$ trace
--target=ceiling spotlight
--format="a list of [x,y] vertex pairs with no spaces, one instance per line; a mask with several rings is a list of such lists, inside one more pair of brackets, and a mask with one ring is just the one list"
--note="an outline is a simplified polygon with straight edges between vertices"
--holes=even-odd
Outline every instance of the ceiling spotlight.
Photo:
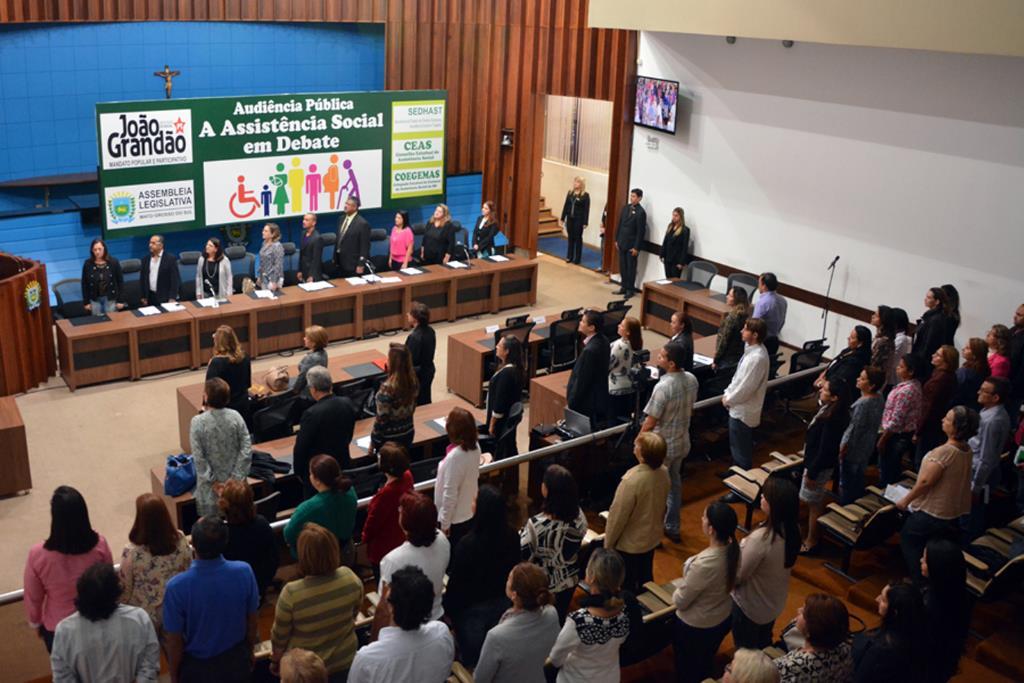
[[790,48],[794,46],[794,41],[792,40],[787,39],[782,41],[782,45],[786,48]]
[[736,36],[726,36],[726,42],[731,45],[736,43]]

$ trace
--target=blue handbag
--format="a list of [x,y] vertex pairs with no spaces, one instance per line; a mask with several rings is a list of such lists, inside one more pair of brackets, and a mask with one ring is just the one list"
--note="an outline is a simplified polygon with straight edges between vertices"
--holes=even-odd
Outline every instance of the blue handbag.
[[167,457],[165,474],[164,491],[165,495],[175,497],[190,492],[196,486],[197,478],[193,456],[189,454],[180,454]]

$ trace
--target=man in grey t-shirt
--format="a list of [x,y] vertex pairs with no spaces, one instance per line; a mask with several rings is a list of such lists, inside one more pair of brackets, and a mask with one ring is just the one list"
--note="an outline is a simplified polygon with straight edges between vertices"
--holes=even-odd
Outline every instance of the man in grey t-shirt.
[[664,527],[666,536],[675,542],[680,542],[681,473],[682,463],[690,451],[689,426],[698,390],[698,382],[693,374],[682,369],[685,360],[686,351],[680,343],[670,342],[661,349],[658,356],[658,365],[663,372],[644,411],[646,417],[640,431],[655,431],[666,441],[667,451],[665,463],[670,476],[670,487]]

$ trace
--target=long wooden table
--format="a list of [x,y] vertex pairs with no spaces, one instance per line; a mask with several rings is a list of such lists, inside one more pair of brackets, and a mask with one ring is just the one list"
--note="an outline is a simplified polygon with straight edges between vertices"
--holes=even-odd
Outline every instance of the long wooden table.
[[[488,379],[487,370],[487,363],[494,353],[494,335],[483,328],[450,335],[448,339],[446,383],[449,391],[464,398],[476,406],[484,406],[484,397],[483,383]],[[529,356],[529,366],[531,373],[536,374],[539,349],[550,337],[551,325],[560,319],[561,310],[549,310],[531,313],[530,320],[536,323],[529,336],[529,348],[524,350]]]
[[[328,357],[328,369],[335,385],[355,380],[384,374],[382,370],[372,364],[376,361],[384,361],[387,355],[377,350],[369,350],[349,354]],[[184,453],[192,452],[189,437],[191,419],[202,410],[203,383],[198,383],[177,388],[177,400],[179,435],[179,443]],[[297,376],[298,363],[294,363],[289,368],[289,377]],[[260,380],[254,379],[254,384],[258,384]]]
[[533,304],[536,300],[538,261],[510,255],[504,263],[475,258],[470,268],[427,267],[422,275],[409,276],[399,273],[383,273],[382,277],[397,277],[400,281],[353,285],[343,279],[332,281],[333,287],[309,293],[296,286],[283,288],[281,295],[268,300],[242,294],[229,296],[228,302],[216,308],[205,308],[194,302],[183,302],[184,310],[141,318],[129,310],[110,314],[108,320],[93,323],[93,318],[57,321],[56,327],[61,374],[70,389],[116,379],[137,379],[145,375],[179,369],[200,367],[210,356],[213,331],[222,323],[232,326],[252,357],[301,346],[304,329],[313,324],[324,326],[330,339],[362,338],[373,333],[404,328],[413,300],[430,306],[433,320],[447,320]]
[[[452,398],[417,407],[414,417],[415,430],[412,448],[426,450],[439,449],[440,445],[447,442],[446,430],[435,421],[439,418],[447,417],[453,407],[463,407],[473,415],[478,424],[483,424],[484,412],[457,398]],[[165,495],[163,491],[165,470],[163,465],[151,468],[151,484],[152,492],[163,499],[178,527],[186,531],[196,519],[195,500],[191,492],[175,497]],[[366,449],[357,444],[358,440],[370,436],[375,418],[366,418],[356,422],[349,448],[353,467],[365,466],[373,462]],[[292,464],[295,435],[258,444],[257,449],[269,453],[278,460]],[[250,478],[249,482],[258,493],[267,490],[262,480]],[[286,478],[294,477],[294,473],[275,475],[277,483]]]
[[693,323],[695,333],[706,336],[715,334],[724,315],[729,309],[725,302],[725,295],[714,292],[697,284],[672,278],[671,282],[657,281],[647,282],[643,284],[641,307],[641,323],[643,327],[656,331],[666,336],[671,336],[670,320],[673,313],[681,310],[688,315]]

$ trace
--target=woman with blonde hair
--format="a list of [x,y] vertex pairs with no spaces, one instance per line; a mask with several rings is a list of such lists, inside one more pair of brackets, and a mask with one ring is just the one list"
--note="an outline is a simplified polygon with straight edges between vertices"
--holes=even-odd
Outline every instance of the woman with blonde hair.
[[630,371],[636,363],[637,354],[644,348],[640,321],[634,317],[624,317],[617,328],[618,338],[610,344],[610,358],[608,380],[608,390],[615,417],[629,417],[635,397],[633,382],[630,376]]
[[340,551],[335,535],[323,527],[311,522],[306,524],[298,539],[298,561],[303,578],[287,583],[282,589],[277,603],[271,635],[272,651],[272,672],[279,673],[280,660],[289,649],[300,648],[315,653],[323,660],[329,674],[328,681],[345,681],[359,644],[355,632],[355,618],[363,598],[363,583],[348,567],[340,566]]
[[724,683],[779,683],[780,676],[779,671],[770,657],[760,650],[741,648],[736,651],[730,664],[726,666],[722,681]]
[[398,343],[391,343],[387,360],[387,376],[375,393],[376,415],[371,434],[369,454],[373,455],[384,442],[391,441],[407,449],[411,447],[414,434],[413,414],[415,410],[419,389],[410,353],[406,345]]
[[420,250],[420,261],[424,264],[447,264],[455,252],[456,246],[456,228],[452,222],[448,207],[444,204],[439,204],[427,223]]
[[280,242],[281,236],[280,228],[274,223],[267,223],[264,227],[262,233],[263,243],[259,252],[259,269],[257,275],[257,281],[259,288],[275,291],[281,288],[284,282],[284,251],[283,246]]
[[230,326],[220,325],[213,334],[213,354],[207,369],[206,380],[217,378],[223,379],[228,384],[230,391],[228,406],[239,413],[247,422],[249,417],[249,399],[248,390],[252,383],[251,372],[251,364],[234,331]]
[[666,229],[661,251],[660,258],[663,263],[666,278],[681,278],[688,260],[688,254],[691,231],[689,227],[685,225],[684,212],[681,207],[675,207],[672,212],[672,218]]
[[549,655],[550,662],[560,669],[557,679],[558,683],[612,683],[620,680],[619,649],[630,633],[631,625],[621,593],[625,574],[625,567],[619,553],[606,548],[598,548],[591,556],[586,569],[586,581],[591,593],[580,601],[581,608],[569,614]]
[[581,264],[583,234],[588,224],[590,208],[590,196],[586,189],[585,177],[577,176],[573,180],[573,187],[567,194],[558,224],[566,230],[568,241],[566,263]]

